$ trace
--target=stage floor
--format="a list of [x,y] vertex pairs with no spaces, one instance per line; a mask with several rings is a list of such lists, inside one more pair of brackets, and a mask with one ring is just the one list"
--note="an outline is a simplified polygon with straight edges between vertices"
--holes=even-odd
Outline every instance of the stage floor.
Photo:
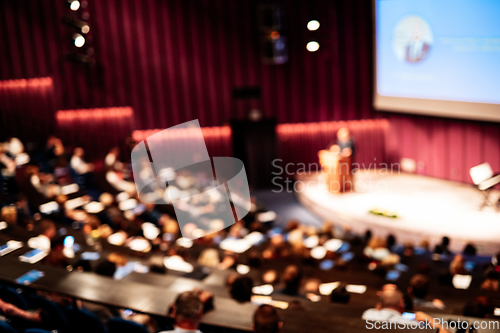
[[[450,246],[453,251],[462,251],[465,245],[470,242],[476,245],[479,253],[490,254],[500,251],[500,213],[491,206],[479,209],[482,202],[482,194],[474,187],[470,185],[411,174],[387,174],[375,171],[359,172],[352,181],[358,191],[339,194],[330,194],[322,180],[321,172],[296,177],[296,193],[299,201],[308,208],[325,219],[340,225],[348,225],[356,232],[363,233],[369,229],[374,235],[385,236],[392,233],[396,238],[398,243],[409,241],[416,245],[425,239],[433,246],[441,241],[442,236],[450,237]],[[368,213],[374,208],[391,211],[397,214],[398,218],[391,218]],[[492,190],[490,197],[491,202],[496,202],[500,196],[500,191]]]

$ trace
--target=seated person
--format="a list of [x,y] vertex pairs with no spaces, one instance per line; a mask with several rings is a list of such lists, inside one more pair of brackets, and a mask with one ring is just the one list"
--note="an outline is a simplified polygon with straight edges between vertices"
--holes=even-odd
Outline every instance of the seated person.
[[282,293],[291,296],[295,296],[299,295],[299,289],[301,285],[303,275],[301,270],[298,266],[294,265],[290,265],[286,267],[286,268],[283,274],[283,280],[285,284],[285,288],[282,291]]
[[40,220],[39,229],[40,233],[39,236],[33,237],[28,240],[28,246],[35,249],[40,249],[46,251],[50,251],[51,247],[51,241],[57,234],[57,230],[54,222],[46,219]]
[[60,193],[60,187],[54,183],[54,178],[53,174],[49,173],[41,173],[37,165],[29,165],[26,169],[27,174],[28,174],[31,186],[35,189],[38,194],[45,198],[53,198]]
[[277,311],[274,307],[270,305],[265,304],[258,307],[254,314],[253,319],[253,332],[260,333],[278,333],[282,331],[282,326],[283,324]]
[[497,292],[499,288],[499,283],[498,279],[499,275],[496,271],[492,270],[486,271],[486,275],[485,279],[481,285],[481,290],[483,290]]
[[41,310],[39,310],[35,312],[30,312],[20,309],[12,304],[5,302],[4,301],[0,299],[0,312],[7,317],[15,317],[29,321],[38,323],[42,321],[41,318]]
[[251,300],[253,284],[253,280],[251,278],[244,276],[240,276],[234,280],[231,286],[230,293],[232,298],[237,301],[241,303],[248,302]]
[[449,268],[451,276],[452,275],[460,274],[463,275],[467,274],[467,270],[465,268],[465,263],[464,259],[462,255],[456,255],[451,262]]
[[203,311],[203,303],[199,296],[199,293],[195,291],[187,291],[180,294],[173,305],[172,310],[172,315],[175,319],[175,329],[171,332],[182,332],[186,333],[193,332],[199,332],[198,329],[202,317]]
[[446,236],[442,238],[442,241],[440,245],[436,245],[434,249],[434,253],[436,254],[443,255],[447,255],[451,254],[451,251],[449,249],[449,245],[450,241],[448,237],[446,237]]
[[72,170],[79,176],[75,180],[80,186],[84,186],[91,187],[93,184],[92,173],[94,170],[94,165],[91,163],[87,163],[84,159],[84,155],[85,153],[83,148],[77,147],[74,151],[73,155],[70,161],[70,165]]
[[491,301],[486,297],[479,296],[475,300],[467,302],[463,309],[463,315],[465,316],[479,318],[486,318],[493,315],[494,311],[494,307],[491,305]]
[[73,155],[70,161],[70,165],[71,167],[77,174],[82,175],[92,172],[94,168],[93,164],[89,163],[86,163],[83,158],[84,154],[84,152],[83,148],[77,147],[74,151]]
[[[403,293],[399,291],[395,285],[390,284],[383,286],[382,290],[379,294],[379,302],[376,307],[365,311],[362,315],[362,319],[366,320],[382,322],[394,322],[403,324],[411,322],[401,316],[404,310],[404,300]],[[429,323],[434,329],[438,329],[438,333],[450,333],[439,324],[434,323],[432,317],[422,312],[415,312],[415,320],[420,322]]]
[[390,288],[388,286],[384,286],[383,290],[379,295],[379,302],[375,308],[369,309],[365,311],[362,315],[362,319],[366,320],[389,321],[393,321],[398,322],[403,320],[402,314],[404,310],[404,300],[403,295],[395,286]]
[[435,299],[432,301],[427,301],[426,298],[429,291],[430,283],[429,278],[422,274],[417,274],[412,277],[410,281],[410,285],[407,290],[412,300],[414,306],[424,307],[429,308],[437,308],[441,309],[445,307],[444,303],[441,300]]
[[348,304],[351,296],[349,292],[347,292],[345,283],[332,291],[330,295],[330,302],[335,303]]
[[349,130],[345,127],[338,129],[337,136],[337,140],[333,142],[329,143],[328,148],[329,150],[341,152],[344,156],[352,156],[354,153],[354,141],[350,134]]

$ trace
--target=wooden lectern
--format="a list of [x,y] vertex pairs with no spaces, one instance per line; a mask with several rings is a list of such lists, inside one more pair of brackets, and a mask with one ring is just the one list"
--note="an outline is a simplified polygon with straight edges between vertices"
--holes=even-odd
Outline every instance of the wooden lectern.
[[339,193],[351,191],[353,185],[352,180],[352,175],[351,152],[340,152],[338,145],[329,150],[322,150],[318,152],[319,159],[323,174],[324,175],[327,188],[330,193]]

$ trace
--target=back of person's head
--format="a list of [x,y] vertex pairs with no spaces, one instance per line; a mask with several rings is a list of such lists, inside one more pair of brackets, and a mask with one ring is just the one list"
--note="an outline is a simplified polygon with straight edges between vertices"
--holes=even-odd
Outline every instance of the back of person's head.
[[47,219],[43,219],[40,221],[39,228],[40,234],[44,235],[50,238],[54,237],[55,236],[57,232],[55,224],[53,221]]
[[163,262],[163,257],[161,256],[154,255],[149,258],[149,268],[151,272],[162,274],[166,274],[167,272],[167,270]]
[[416,298],[421,299],[425,299],[428,293],[430,285],[430,282],[428,277],[422,274],[417,274],[412,277],[410,281],[410,284],[408,292],[414,295]]
[[239,302],[248,302],[251,300],[253,284],[253,281],[250,277],[242,276],[235,279],[231,286],[230,293],[233,299]]
[[178,325],[182,327],[182,324],[197,328],[201,319],[203,311],[203,304],[199,297],[198,293],[191,291],[187,291],[178,295],[178,296],[174,304],[174,308],[175,318]]
[[298,294],[299,289],[302,278],[302,271],[298,266],[294,265],[291,265],[287,266],[283,274],[283,280],[285,284],[285,293],[287,294],[294,295]]
[[278,283],[279,283],[280,278],[278,273],[277,271],[273,269],[269,269],[262,274],[262,281],[264,284],[268,284],[275,285]]
[[96,273],[100,275],[109,277],[113,277],[116,270],[116,264],[107,260],[105,261],[103,261],[98,264],[95,270]]
[[330,299],[332,303],[340,303],[345,304],[349,303],[350,299],[350,295],[347,291],[345,287],[345,285],[343,285],[336,288],[331,292]]
[[389,236],[388,234],[386,241],[388,250],[389,249],[391,249],[396,243],[396,239],[394,235],[390,234]]
[[485,318],[487,311],[485,306],[476,300],[472,301],[467,302],[463,309],[463,314],[464,316],[480,318]]
[[492,262],[494,265],[495,266],[499,266],[500,264],[500,252],[497,253],[497,254],[493,256],[492,261]]
[[499,281],[496,279],[485,279],[481,285],[480,288],[482,290],[488,291],[497,292],[499,288]]
[[365,233],[364,238],[364,242],[367,243],[371,240],[372,236],[372,234],[371,230],[367,230]]
[[259,333],[276,333],[281,332],[282,322],[276,309],[269,305],[266,304],[259,306],[255,312],[253,318],[254,332]]
[[0,215],[1,220],[5,220],[8,224],[12,225],[16,224],[17,220],[17,211],[15,206],[5,206],[1,208]]
[[463,254],[466,255],[471,256],[475,256],[477,252],[476,248],[473,244],[469,243],[464,247]]
[[381,292],[379,298],[382,309],[383,308],[402,309],[404,302],[403,294],[398,290],[396,289],[388,289]]
[[207,248],[202,251],[198,259],[198,264],[209,267],[217,267],[220,263],[220,259],[219,254],[217,250],[212,248]]
[[456,255],[452,261],[451,261],[449,270],[452,275],[459,274],[466,274],[467,272],[465,268],[465,263],[464,259],[462,255]]
[[492,269],[488,269],[485,273],[485,277],[488,279],[498,280],[500,277],[500,275],[496,270]]

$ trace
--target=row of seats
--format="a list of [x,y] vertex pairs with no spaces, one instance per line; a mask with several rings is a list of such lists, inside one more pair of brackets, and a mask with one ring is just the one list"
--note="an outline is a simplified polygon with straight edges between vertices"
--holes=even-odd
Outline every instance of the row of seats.
[[[8,322],[0,321],[0,333],[14,333],[22,331],[26,333],[48,333],[56,331],[61,332],[84,333],[92,332],[95,333],[121,333],[125,332],[136,333],[149,333],[145,327],[132,321],[125,320],[121,318],[112,318],[108,321],[106,327],[103,323],[95,314],[87,310],[70,307],[63,308],[54,302],[35,294],[25,292],[21,293],[13,287],[5,285],[0,287],[0,298],[5,302],[10,303],[23,310],[38,309],[42,309],[42,323],[38,325],[34,324],[29,324],[19,320],[13,319]],[[26,327],[26,325],[38,327]]]

